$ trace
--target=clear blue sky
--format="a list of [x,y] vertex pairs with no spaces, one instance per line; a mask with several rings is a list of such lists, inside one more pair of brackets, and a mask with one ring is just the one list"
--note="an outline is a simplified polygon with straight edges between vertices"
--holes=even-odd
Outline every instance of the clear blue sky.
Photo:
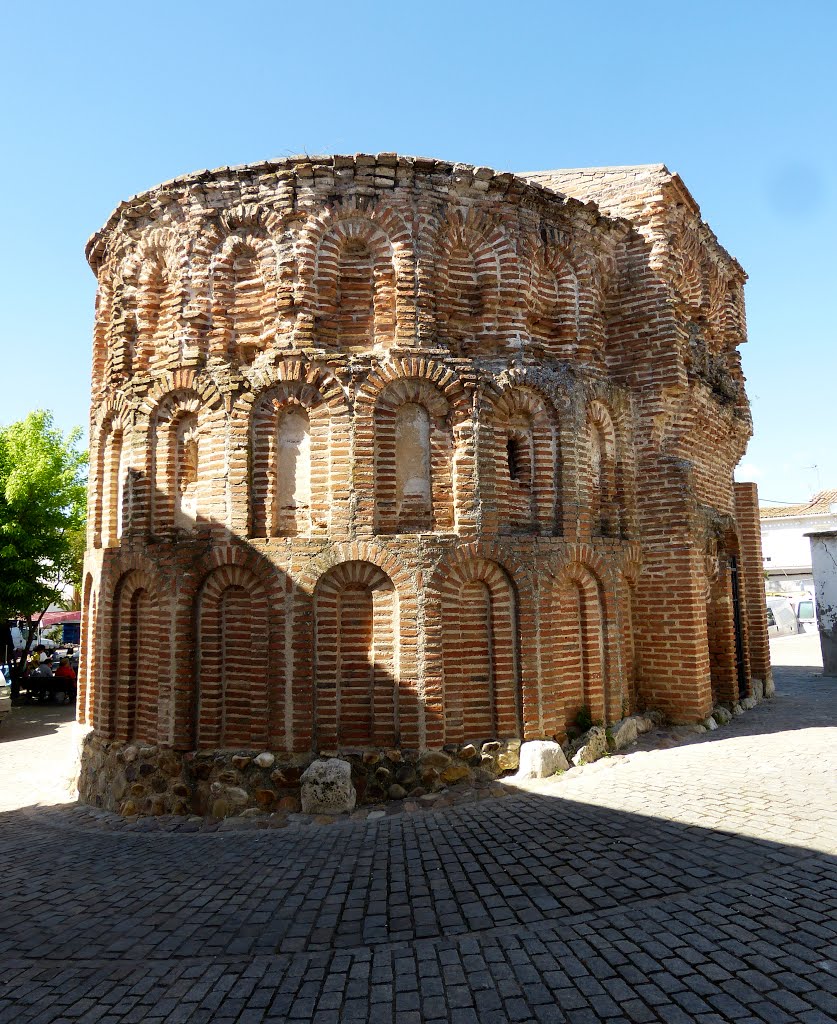
[[837,3],[823,2],[582,3],[344,2],[203,3],[10,4],[2,20],[3,55],[0,71],[5,120],[0,164],[2,217],[0,329],[4,370],[0,422],[8,422],[39,406],[52,408],[61,427],[87,423],[94,279],[83,258],[84,242],[121,200],[168,178],[198,169],[308,152],[402,151],[514,170],[659,162],[680,173],[722,242],[748,270],[749,340],[742,355],[757,430],[739,477],[757,480],[763,498],[792,502],[837,482],[834,297],[837,292]]

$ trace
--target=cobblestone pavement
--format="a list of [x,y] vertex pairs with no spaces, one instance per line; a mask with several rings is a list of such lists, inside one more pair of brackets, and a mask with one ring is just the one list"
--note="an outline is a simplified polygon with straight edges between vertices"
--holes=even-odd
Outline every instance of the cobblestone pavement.
[[[726,1022],[823,1024],[837,1020],[837,794],[834,748],[837,737],[837,680],[825,680],[813,665],[816,637],[776,641],[778,696],[717,730],[688,740],[663,731],[628,753],[495,798],[422,813],[262,830],[118,832],[65,806],[24,807],[0,814],[0,954],[0,1021],[125,1024],[142,1021],[287,1021],[469,1024],[490,1021],[638,1024],[645,1022]],[[8,772],[8,747],[20,741],[0,735],[0,773]]]

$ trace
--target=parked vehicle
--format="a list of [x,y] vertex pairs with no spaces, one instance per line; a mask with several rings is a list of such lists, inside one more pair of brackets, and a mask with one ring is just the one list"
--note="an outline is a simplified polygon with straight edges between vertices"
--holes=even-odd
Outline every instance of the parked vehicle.
[[[16,650],[20,650],[25,647],[28,633],[27,629],[12,625],[10,629],[13,643]],[[33,649],[39,642],[49,650],[53,650],[58,646],[55,641],[45,636],[38,638],[38,634],[36,633],[31,646]]]
[[814,598],[812,594],[807,592],[791,600],[797,617],[800,632],[809,633],[817,633],[818,629],[816,615],[816,607]]
[[767,601],[767,608],[768,630],[769,637],[778,637],[797,634],[799,631],[797,617],[791,602],[787,598],[779,596],[768,596]]

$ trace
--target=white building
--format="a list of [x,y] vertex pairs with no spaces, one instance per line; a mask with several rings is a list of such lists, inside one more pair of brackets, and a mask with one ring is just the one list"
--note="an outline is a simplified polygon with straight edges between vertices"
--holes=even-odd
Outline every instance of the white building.
[[824,490],[815,495],[806,503],[784,506],[761,507],[760,512],[762,547],[767,590],[773,592],[793,592],[802,589],[813,590],[811,548],[807,533],[837,530],[837,490]]

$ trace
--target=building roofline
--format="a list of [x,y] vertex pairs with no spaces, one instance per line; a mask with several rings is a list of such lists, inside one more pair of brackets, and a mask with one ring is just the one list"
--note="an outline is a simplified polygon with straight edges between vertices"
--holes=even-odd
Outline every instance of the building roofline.
[[589,209],[599,219],[623,231],[635,230],[630,219],[603,211],[595,201],[569,196],[517,172],[496,170],[490,167],[440,159],[387,152],[376,154],[357,153],[352,155],[344,154],[311,155],[307,154],[294,155],[271,160],[199,170],[176,176],[137,193],[120,202],[113,210],[103,225],[88,238],[85,247],[85,256],[95,272],[97,262],[96,257],[104,240],[125,211],[152,201],[170,190],[211,182],[220,178],[293,171],[308,166],[312,172],[316,166],[347,167],[359,164],[370,169],[378,165],[395,168],[402,164],[413,167],[418,171],[454,174],[458,172],[473,175],[475,180],[492,181],[507,188],[517,188],[552,199],[558,198],[565,206]]

